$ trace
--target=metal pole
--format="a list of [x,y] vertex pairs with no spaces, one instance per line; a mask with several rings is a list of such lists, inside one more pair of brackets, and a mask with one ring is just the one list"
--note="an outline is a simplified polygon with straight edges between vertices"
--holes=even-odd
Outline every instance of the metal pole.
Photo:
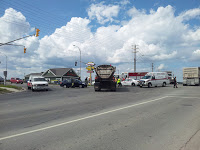
[[[7,72],[7,55],[5,55],[6,56],[6,72]],[[7,79],[7,75],[5,76],[5,85],[6,85],[6,79]],[[7,74],[7,73],[6,73]]]
[[79,49],[80,53],[80,80],[81,78],[81,51],[79,47],[77,46],[75,46]]
[[10,45],[8,44],[11,43],[15,41],[19,40],[32,36],[36,35],[34,33],[33,35],[29,35],[15,40],[5,43],[0,43],[0,46],[6,45]]
[[[0,52],[2,54],[6,57],[6,73],[7,71],[7,55],[3,54],[5,53]],[[5,75],[4,81],[4,85],[6,85],[6,77]]]
[[81,50],[78,46],[74,45],[72,45],[78,48],[80,52],[80,80],[81,78]]
[[5,55],[6,57],[6,72],[7,70],[7,55]]
[[134,72],[136,72],[136,46],[135,44],[134,51]]
[[136,49],[139,49],[135,46],[137,45],[134,45],[134,53],[133,51],[134,55],[134,72],[136,72],[136,53],[137,53]]

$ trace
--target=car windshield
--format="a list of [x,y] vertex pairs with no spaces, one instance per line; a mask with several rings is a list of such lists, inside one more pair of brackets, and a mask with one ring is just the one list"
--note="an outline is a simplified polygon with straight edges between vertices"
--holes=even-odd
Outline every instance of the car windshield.
[[16,80],[21,80],[18,78],[16,78]]
[[68,83],[72,81],[69,79],[67,79],[63,82],[68,82]]
[[82,82],[79,80],[75,80],[75,82],[80,83]]
[[150,79],[152,77],[150,76],[145,76],[141,79]]
[[125,81],[131,81],[131,79],[125,79]]
[[46,81],[45,78],[34,78],[34,81]]

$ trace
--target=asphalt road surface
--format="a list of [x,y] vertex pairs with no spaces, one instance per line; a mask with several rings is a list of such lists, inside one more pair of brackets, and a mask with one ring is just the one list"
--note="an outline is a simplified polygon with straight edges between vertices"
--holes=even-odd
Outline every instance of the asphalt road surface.
[[179,85],[179,88],[174,89],[172,86],[151,88],[127,87],[118,88],[116,92],[104,91],[98,92],[94,92],[93,87],[83,88],[62,88],[58,86],[50,86],[50,91],[33,92],[29,90],[20,93],[16,93],[0,95],[0,150],[177,150],[190,149],[192,150],[199,149],[200,125],[200,87],[196,86],[186,87]]

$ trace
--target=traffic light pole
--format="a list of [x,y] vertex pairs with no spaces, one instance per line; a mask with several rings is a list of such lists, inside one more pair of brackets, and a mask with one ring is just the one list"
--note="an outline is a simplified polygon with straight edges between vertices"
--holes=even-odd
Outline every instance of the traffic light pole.
[[22,39],[32,36],[35,36],[35,34],[32,35],[29,35],[15,40],[5,43],[0,43],[0,46],[6,45],[10,45],[12,44],[8,44]]
[[78,48],[80,53],[80,80],[81,78],[81,50],[78,46],[74,45],[73,46]]

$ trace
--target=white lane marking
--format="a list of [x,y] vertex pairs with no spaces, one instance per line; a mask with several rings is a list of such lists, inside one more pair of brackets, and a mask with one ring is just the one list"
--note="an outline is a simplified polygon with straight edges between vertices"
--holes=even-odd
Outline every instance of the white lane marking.
[[21,133],[13,135],[0,138],[0,141],[7,139],[8,139],[24,135],[36,132],[45,130],[57,127],[68,124],[83,120],[99,116],[110,113],[125,109],[141,105],[153,102],[158,101],[162,99],[166,98],[169,96],[164,96],[166,97],[163,97],[156,99],[140,103],[131,105],[129,106],[124,107],[108,111],[104,112],[89,116],[74,120],[66,122],[65,122],[58,124],[42,128],[34,130]]
[[168,95],[168,97],[183,98],[186,98],[193,99],[191,98],[196,99],[200,99],[200,97],[184,97],[177,95]]

